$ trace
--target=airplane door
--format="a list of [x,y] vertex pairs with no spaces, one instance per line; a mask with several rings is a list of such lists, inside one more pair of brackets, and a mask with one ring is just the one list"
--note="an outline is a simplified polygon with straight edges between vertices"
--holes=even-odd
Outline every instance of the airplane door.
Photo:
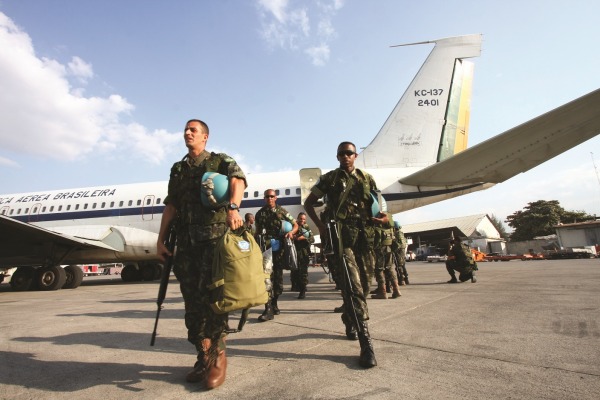
[[153,218],[154,210],[155,196],[153,195],[148,195],[144,197],[142,205],[142,219],[145,221],[154,219]]
[[41,203],[35,203],[31,208],[29,214],[29,222],[38,222],[39,220],[39,214],[41,207]]
[[304,168],[299,171],[300,178],[301,198],[301,204],[304,204],[305,199],[307,198],[310,193],[310,189],[315,185],[322,173],[320,168]]

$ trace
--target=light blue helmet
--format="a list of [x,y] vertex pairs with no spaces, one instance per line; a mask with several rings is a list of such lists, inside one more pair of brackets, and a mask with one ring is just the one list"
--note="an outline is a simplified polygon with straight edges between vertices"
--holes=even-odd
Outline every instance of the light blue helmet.
[[201,201],[204,206],[211,208],[217,208],[222,207],[228,204],[230,199],[229,190],[229,182],[227,176],[214,172],[207,172],[202,176],[201,185]]
[[373,217],[377,216],[380,212],[382,213],[387,212],[387,204],[384,197],[380,195],[381,201],[381,205],[379,204],[378,197],[379,197],[377,192],[371,191],[371,197],[373,201],[372,205],[371,206],[371,212]]
[[284,235],[292,231],[293,227],[293,225],[288,221],[282,221],[281,225],[281,229],[280,231],[281,235]]
[[400,225],[399,221],[394,221],[394,228],[399,229],[401,229],[401,225]]

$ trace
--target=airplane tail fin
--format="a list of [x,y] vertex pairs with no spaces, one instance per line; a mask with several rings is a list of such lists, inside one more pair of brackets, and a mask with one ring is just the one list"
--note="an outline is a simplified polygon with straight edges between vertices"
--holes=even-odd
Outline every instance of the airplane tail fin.
[[355,163],[358,168],[425,167],[445,159],[465,149],[467,145],[470,104],[473,70],[473,64],[462,59],[480,56],[482,35],[476,34],[403,45],[436,43],[433,49],[404,94],[374,139],[359,155]]

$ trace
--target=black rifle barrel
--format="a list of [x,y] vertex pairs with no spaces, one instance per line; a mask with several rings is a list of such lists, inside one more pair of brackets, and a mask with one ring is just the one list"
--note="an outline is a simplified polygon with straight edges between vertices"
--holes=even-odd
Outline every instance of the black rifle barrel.
[[173,263],[174,253],[176,241],[176,236],[173,224],[170,228],[168,237],[165,243],[166,247],[172,255],[168,257],[162,271],[162,275],[157,298],[157,310],[155,322],[150,345],[154,346],[157,333],[157,328],[161,310],[162,310],[162,305],[165,299]]

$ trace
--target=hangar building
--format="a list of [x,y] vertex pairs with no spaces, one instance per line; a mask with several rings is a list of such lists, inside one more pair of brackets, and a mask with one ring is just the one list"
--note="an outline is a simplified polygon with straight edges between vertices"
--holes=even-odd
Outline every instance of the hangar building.
[[459,237],[471,247],[486,253],[495,252],[502,253],[506,252],[506,242],[500,235],[498,231],[487,214],[474,215],[427,222],[412,224],[402,225],[402,230],[406,237],[412,239],[412,244],[409,244],[408,250],[412,251],[416,254],[418,259],[423,258],[429,255],[445,255],[449,246],[450,237]]

